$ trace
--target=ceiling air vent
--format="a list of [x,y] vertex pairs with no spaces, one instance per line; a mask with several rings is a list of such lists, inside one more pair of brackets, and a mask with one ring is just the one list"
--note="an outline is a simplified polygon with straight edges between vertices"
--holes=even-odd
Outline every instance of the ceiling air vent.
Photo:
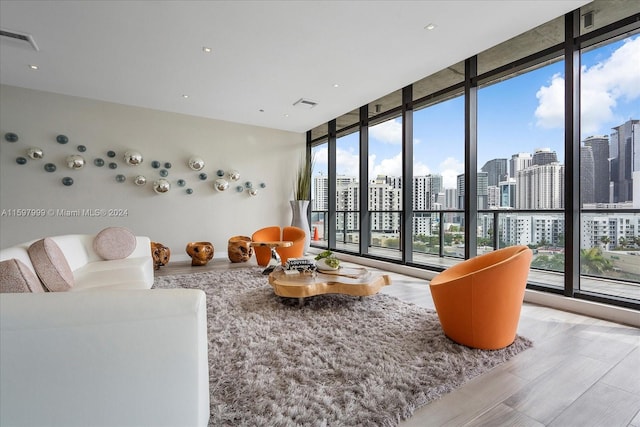
[[302,98],[301,98],[293,104],[293,106],[304,107],[302,108],[310,109],[316,106],[317,102]]
[[5,29],[0,29],[0,35],[4,38],[12,39],[19,42],[25,42],[29,44],[35,51],[40,51],[33,37],[29,34],[12,31]]

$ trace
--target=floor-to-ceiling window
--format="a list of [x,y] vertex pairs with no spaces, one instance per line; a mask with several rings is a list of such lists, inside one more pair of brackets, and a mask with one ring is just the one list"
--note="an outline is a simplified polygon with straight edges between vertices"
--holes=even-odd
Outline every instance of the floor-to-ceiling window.
[[328,217],[328,211],[329,207],[328,198],[329,193],[328,170],[328,144],[326,140],[313,146],[311,150],[311,157],[313,162],[312,177],[311,200],[311,215],[310,220],[312,243],[314,246],[327,247]]
[[464,258],[463,214],[459,198],[458,178],[464,171],[464,96],[456,96],[415,110],[413,117],[414,122],[413,159],[413,262],[419,264],[434,264],[433,256],[447,256]]
[[336,177],[335,181],[336,197],[336,246],[346,251],[353,252],[359,252],[360,225],[359,220],[359,204],[360,194],[359,171],[359,132],[354,132],[344,135],[338,135],[336,142]]
[[401,234],[401,212],[403,208],[402,193],[403,178],[402,173],[402,120],[399,116],[369,127],[369,161],[368,206],[370,217],[369,229],[370,235],[370,246],[369,253],[397,259],[401,258],[400,244]]
[[[494,248],[515,245],[528,245],[534,252],[532,267],[540,270],[564,273],[564,177],[565,173],[564,148],[564,86],[561,77],[565,61],[558,61],[545,66],[524,70],[512,77],[481,87],[478,93],[477,196],[478,200],[477,249],[478,254],[494,250]],[[562,280],[557,280],[554,285],[562,287]]]
[[640,300],[640,68],[640,35],[636,32],[589,46],[581,50],[581,98],[580,195],[581,209],[580,270],[581,274],[580,291]]

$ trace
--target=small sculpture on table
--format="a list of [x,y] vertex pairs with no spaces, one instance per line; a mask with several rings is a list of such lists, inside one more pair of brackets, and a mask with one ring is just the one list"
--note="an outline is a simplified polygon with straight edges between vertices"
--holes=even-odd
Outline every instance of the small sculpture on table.
[[160,243],[155,242],[151,242],[151,251],[153,260],[154,268],[155,270],[159,270],[160,267],[168,264],[170,257],[170,248],[167,247]]
[[214,253],[214,248],[211,242],[191,242],[187,244],[186,249],[187,254],[192,258],[192,266],[203,266],[207,264],[213,257]]
[[250,244],[251,244],[251,238],[246,236],[234,236],[229,239],[228,244],[228,257],[232,263],[246,262],[250,259],[253,254],[253,249]]

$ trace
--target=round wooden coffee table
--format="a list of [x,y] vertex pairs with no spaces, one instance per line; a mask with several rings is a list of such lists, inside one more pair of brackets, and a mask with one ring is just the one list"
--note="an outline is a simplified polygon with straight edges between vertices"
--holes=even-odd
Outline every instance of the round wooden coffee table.
[[361,297],[377,294],[382,287],[392,284],[389,275],[374,273],[363,268],[342,268],[335,271],[318,271],[314,273],[285,274],[285,270],[276,270],[269,274],[269,283],[273,288],[276,295],[283,297],[298,298],[300,307],[304,304],[304,298],[324,294],[343,294]]

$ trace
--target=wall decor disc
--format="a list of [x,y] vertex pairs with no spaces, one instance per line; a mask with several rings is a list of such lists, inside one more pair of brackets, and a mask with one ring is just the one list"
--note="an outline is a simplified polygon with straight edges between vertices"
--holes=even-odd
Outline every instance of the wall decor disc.
[[126,181],[126,177],[124,175],[120,174],[117,174],[115,178],[118,183],[122,183]]
[[200,173],[199,175],[199,179],[204,181],[205,180],[207,179],[207,174],[205,173]]
[[135,166],[139,165],[143,162],[143,158],[142,154],[136,151],[126,151],[123,158],[126,164],[127,164],[131,166]]
[[151,162],[151,167],[155,169],[159,168],[161,165],[161,163],[159,161],[155,160]]
[[52,163],[48,163],[44,165],[44,170],[47,172],[55,172],[56,170],[56,165]]
[[9,133],[5,133],[4,137],[6,141],[11,142],[17,142],[19,138],[17,134],[10,132]]
[[187,188],[186,191],[187,194],[189,195],[193,194],[193,190],[191,188]]
[[158,194],[163,194],[169,192],[171,188],[171,185],[167,180],[163,179],[159,179],[159,180],[153,182],[153,190]]
[[139,186],[145,185],[147,181],[146,177],[142,175],[139,175],[134,178],[134,183]]
[[70,177],[65,177],[61,179],[63,180],[62,181],[63,185],[68,186],[74,185],[73,184],[74,182],[72,178]]
[[164,166],[166,169],[170,169],[172,166],[173,165],[169,162],[165,162]]
[[85,160],[82,156],[78,155],[71,155],[66,158],[67,166],[71,169],[79,169],[83,168],[85,164]]
[[27,159],[24,157],[17,157],[16,159],[16,163],[20,165],[23,165],[27,163]]
[[182,179],[180,179],[177,181],[177,185],[181,187],[184,187],[186,185],[186,181]]
[[94,159],[94,165],[98,167],[103,167],[105,163],[105,161],[101,158],[98,158]]
[[219,169],[218,171],[217,169],[216,175],[219,177],[223,177],[225,174],[224,170]]
[[78,151],[81,152],[86,152],[87,149],[85,145],[78,145],[77,148]]
[[205,164],[204,160],[199,157],[192,157],[188,160],[188,164],[189,168],[195,171],[199,171],[203,169],[205,165]]
[[112,169],[117,169],[118,165],[116,164],[118,163],[113,162],[109,163],[109,168]]
[[159,171],[159,175],[162,177],[167,177],[169,173],[168,172],[166,169],[162,169]]
[[32,159],[41,159],[45,156],[43,150],[37,147],[32,147],[27,150],[27,155]]
[[59,135],[56,137],[56,141],[61,144],[66,144],[69,142],[69,138],[67,136],[63,135]]
[[111,158],[117,157],[116,156],[116,152],[111,150],[107,152],[107,156]]

